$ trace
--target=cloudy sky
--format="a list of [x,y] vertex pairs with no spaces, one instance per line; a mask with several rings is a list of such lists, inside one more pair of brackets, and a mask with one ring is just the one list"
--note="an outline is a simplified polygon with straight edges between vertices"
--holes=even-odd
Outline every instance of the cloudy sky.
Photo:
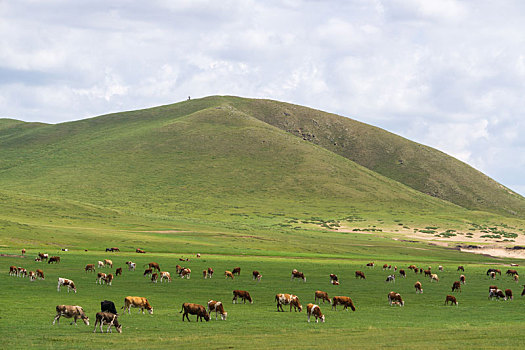
[[233,95],[280,100],[336,113],[378,126],[413,140],[439,149],[466,162],[519,193],[525,194],[525,140],[518,135],[525,135],[525,1],[447,0],[259,0],[185,0],[113,1],[101,0],[71,1],[67,0],[25,1],[0,0],[0,117],[56,123],[120,111],[154,106],[210,95]]

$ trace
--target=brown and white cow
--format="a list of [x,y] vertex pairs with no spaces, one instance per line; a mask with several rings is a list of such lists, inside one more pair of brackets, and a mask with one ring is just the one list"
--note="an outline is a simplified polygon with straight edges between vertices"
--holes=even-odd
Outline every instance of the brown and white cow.
[[214,310],[216,314],[216,321],[219,313],[221,316],[221,320],[226,320],[227,316],[227,312],[224,309],[222,302],[218,301],[210,300],[207,304],[207,310],[210,315]]
[[303,282],[306,282],[306,278],[303,273],[304,272],[299,272],[298,270],[294,269],[292,271],[291,280],[293,280],[295,278],[299,278],[303,280]]
[[450,305],[454,305],[458,306],[458,301],[457,303],[456,297],[455,297],[451,295],[447,295],[446,297],[445,304],[445,306],[446,304],[447,306],[450,301]]
[[166,271],[162,271],[164,272],[160,272],[160,282],[162,283],[165,278],[168,282],[171,282],[172,281],[170,273]]
[[317,302],[317,300],[323,300],[323,304],[326,301],[328,301],[328,303],[331,303],[331,299],[329,297],[327,292],[317,290],[315,293],[314,300],[314,302]]
[[413,270],[417,269],[416,268],[416,266],[415,265],[412,265],[408,266],[408,269]]
[[48,263],[48,264],[55,263],[60,263],[60,259],[62,259],[58,256],[53,256],[49,258]]
[[388,264],[384,264],[382,268],[384,269],[382,270],[386,270],[388,268]]
[[516,283],[519,283],[519,276],[517,273],[513,278]]
[[401,295],[398,293],[392,291],[387,295],[389,303],[391,306],[394,305],[404,306],[404,302],[402,299]]
[[180,274],[179,274],[181,278],[191,279],[190,278],[191,274],[191,269],[187,268],[185,268],[181,270]]
[[40,253],[39,251],[38,256],[42,262],[42,260],[46,260],[47,261],[49,257],[50,256],[46,253]]
[[120,309],[124,309],[124,313],[125,312],[127,308],[128,314],[130,314],[130,307],[139,308],[141,313],[144,314],[144,309],[148,310],[149,314],[153,314],[153,309],[149,302],[148,302],[147,298],[143,297],[127,296],[124,301],[125,305]]
[[17,276],[19,277],[23,277],[23,279],[26,275],[27,277],[27,269],[26,269],[22,267],[18,267],[17,270]]
[[151,282],[156,283],[158,282],[158,273],[153,273],[151,276]]
[[103,332],[103,325],[108,325],[107,331],[105,332],[112,332],[110,327],[114,326],[118,333],[122,333],[122,325],[119,324],[118,319],[118,315],[108,312],[98,312],[97,311],[95,324],[93,333],[96,333],[97,325],[98,324],[100,324],[100,330],[102,334]]
[[354,312],[356,309],[351,298],[346,296],[334,296],[332,299],[332,310],[336,310],[337,305],[342,305],[344,306],[344,310],[348,311],[347,307],[350,307]]
[[30,281],[34,281],[36,279],[36,275],[34,271],[30,271],[28,272],[28,276],[30,280]]
[[189,303],[184,303],[183,302],[181,311],[178,313],[182,313],[184,310],[184,313],[182,317],[182,321],[184,321],[185,316],[189,323],[190,321],[188,314],[196,315],[197,317],[197,321],[202,321],[202,317],[207,323],[210,319],[209,315],[204,306],[203,306],[199,304]]
[[489,296],[488,298],[492,300],[494,298],[498,299],[499,301],[499,298],[504,298],[502,299],[506,300],[506,297],[504,293],[501,289],[497,289],[497,288],[495,289],[490,289],[489,292]]
[[87,264],[85,267],[85,271],[86,273],[89,272],[95,272],[95,265],[93,264]]
[[231,271],[225,271],[225,273],[224,274],[226,279],[229,278],[234,279],[234,277]]
[[443,266],[439,265],[438,268],[439,271],[443,271]]
[[252,305],[253,303],[253,301],[249,293],[249,292],[242,290],[234,290],[233,292],[233,296],[232,303],[236,303],[238,298],[242,299],[244,304],[245,304],[247,299]]
[[298,308],[300,313],[302,311],[302,307],[300,303],[299,299],[296,295],[279,293],[280,294],[276,294],[275,299],[277,303],[277,312],[282,311],[284,312],[282,305],[290,305],[290,313],[292,309],[293,306],[296,313]]
[[489,276],[491,279],[495,279],[496,277],[496,273],[493,271],[492,270],[489,274]]
[[307,305],[307,310],[308,322],[310,322],[310,318],[312,314],[315,317],[316,321],[317,324],[320,318],[322,322],[325,322],[325,317],[322,313],[319,306],[315,304],[310,303],[308,304]]
[[460,283],[462,284],[466,284],[466,279],[465,275],[460,275]]
[[36,269],[36,272],[35,270],[37,278],[39,278],[43,280],[45,279],[44,273],[42,269]]
[[25,248],[21,250],[22,255],[25,255],[26,251],[26,249]]
[[179,274],[180,274],[180,272],[184,269],[181,265],[177,264],[176,267],[176,273]]
[[357,278],[366,279],[365,274],[361,271],[355,271],[355,276],[356,280]]
[[370,268],[372,268],[376,265],[375,264],[374,262],[369,262],[371,263],[367,263],[366,266]]
[[149,268],[153,270],[158,270],[156,271],[160,272],[160,268],[158,263],[154,262],[150,262],[152,263],[145,264],[144,266],[148,265]]
[[71,318],[75,319],[69,324],[73,324],[77,325],[77,320],[82,319],[85,324],[89,326],[89,318],[86,316],[82,307],[77,305],[56,305],[56,311],[57,315],[55,317],[52,324],[59,323],[60,317]]
[[330,283],[333,284],[337,284],[337,285],[339,284],[338,277],[338,276],[334,274],[330,274]]
[[211,267],[208,267],[207,272],[207,276],[208,278],[212,278],[214,271]]
[[414,285],[414,287],[416,291],[417,294],[419,294],[423,293],[423,290],[421,282],[417,281]]
[[17,276],[18,274],[18,270],[17,266],[10,266],[10,268],[9,275],[12,276]]
[[236,267],[232,270],[232,274],[235,275],[241,276],[240,275],[241,269],[240,267]]
[[105,278],[106,278],[106,274],[101,272],[100,272],[96,274],[98,275],[97,276],[96,283],[98,284],[102,284]]
[[107,286],[111,286],[112,285],[112,281],[114,277],[114,275],[110,273],[106,275],[103,279]]
[[98,261],[97,264],[98,268],[100,268],[104,267],[104,262],[102,261]]
[[252,280],[256,280],[260,281],[260,280],[259,276],[263,276],[261,275],[260,275],[259,271],[255,270],[252,273]]
[[439,282],[439,278],[437,274],[431,274],[430,279],[431,277],[431,282],[435,281],[438,282]]
[[507,299],[513,300],[513,294],[511,289],[505,289],[505,300],[509,300]]
[[58,280],[57,291],[60,291],[60,287],[62,286],[66,286],[69,294],[70,289],[71,290],[73,290],[76,294],[77,292],[76,287],[73,281],[69,279],[59,277]]
[[454,281],[453,284],[452,288],[452,292],[457,291],[455,290],[459,290],[461,294],[461,282],[459,281]]
[[113,267],[113,263],[112,260],[108,259],[104,259],[104,267],[111,267],[111,268]]
[[406,278],[406,273],[404,269],[400,269],[399,272],[400,276],[403,276],[401,277]]

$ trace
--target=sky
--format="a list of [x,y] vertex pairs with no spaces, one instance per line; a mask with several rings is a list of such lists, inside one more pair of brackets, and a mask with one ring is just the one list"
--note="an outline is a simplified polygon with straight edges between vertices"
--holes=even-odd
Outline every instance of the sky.
[[81,119],[109,113],[155,106],[211,95],[232,95],[254,98],[265,98],[298,104],[338,114],[377,126],[412,140],[438,149],[467,163],[520,194],[525,195],[525,141],[518,135],[525,135],[525,1],[447,0],[220,0],[150,0],[146,1],[56,0],[0,0],[0,118],[55,123]]

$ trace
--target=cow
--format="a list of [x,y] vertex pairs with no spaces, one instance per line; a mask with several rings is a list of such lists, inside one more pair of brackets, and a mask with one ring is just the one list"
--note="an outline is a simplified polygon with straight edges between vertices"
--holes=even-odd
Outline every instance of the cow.
[[110,273],[106,275],[103,279],[107,286],[111,286],[112,285],[112,281],[114,277],[114,275]]
[[491,289],[489,290],[489,294],[488,298],[492,300],[494,298],[498,299],[501,298],[505,299],[506,298],[504,293],[501,289],[497,289]]
[[462,284],[466,284],[466,279],[465,275],[460,275],[460,283]]
[[373,262],[369,262],[371,263],[367,263],[366,266],[370,268],[371,268],[375,267],[375,263]]
[[306,278],[303,273],[298,271],[299,270],[293,269],[291,277],[291,281],[292,280],[295,278],[300,278],[304,281],[302,282],[306,282]]
[[150,262],[152,263],[145,264],[144,266],[148,265],[149,268],[153,270],[158,270],[156,271],[160,272],[160,268],[158,263],[154,262]]
[[49,257],[50,256],[46,253],[40,253],[39,251],[38,256],[40,259],[41,260],[45,260],[47,261]]
[[520,264],[511,263],[510,266],[514,267],[518,267],[519,265]]
[[234,279],[234,277],[231,271],[225,271],[224,276],[225,274],[225,279],[229,278],[228,277],[232,279]]
[[464,272],[464,267],[462,266],[458,266],[457,271],[461,271]]
[[98,312],[96,315],[96,319],[93,333],[96,333],[97,325],[98,324],[100,324],[100,330],[102,334],[103,332],[103,325],[108,325],[108,327],[106,333],[111,332],[111,326],[114,326],[118,333],[122,333],[122,325],[120,325],[117,319],[118,315],[108,312]]
[[423,293],[423,290],[421,282],[417,281],[414,285],[415,291],[416,289],[416,294],[419,294]]
[[115,305],[112,301],[105,300],[101,302],[101,312],[110,312],[114,314],[117,314],[117,311]]
[[158,282],[158,273],[153,273],[151,276],[151,282],[156,283]]
[[388,267],[387,263],[386,265],[385,263],[382,268],[384,269],[382,270],[386,270]]
[[326,301],[328,301],[328,303],[331,303],[331,299],[328,296],[327,292],[321,291],[320,292],[319,290],[315,292],[314,302],[317,302],[317,300],[323,300],[323,304]]
[[57,291],[60,291],[60,287],[63,286],[67,286],[68,294],[71,289],[76,293],[77,293],[76,287],[73,281],[69,279],[59,277],[58,280]]
[[30,271],[28,272],[28,276],[30,280],[30,281],[34,281],[36,279],[36,275],[34,271]]
[[339,284],[338,281],[339,283],[338,278],[338,276],[334,274],[330,274],[330,283],[333,284],[337,284],[335,283],[336,281],[338,285]]
[[408,266],[408,269],[415,270],[417,269],[415,265],[412,265]]
[[145,250],[138,248],[136,249],[136,253],[146,254],[144,253],[146,253]]
[[319,306],[315,304],[310,303],[308,304],[307,305],[307,310],[308,322],[310,322],[310,318],[312,314],[315,317],[316,321],[317,324],[320,318],[323,323],[325,322],[325,317],[322,313]]
[[145,277],[152,274],[153,273],[152,269],[145,269],[143,276]]
[[391,282],[395,283],[395,275],[389,275],[385,281],[386,282]]
[[179,274],[181,278],[191,279],[190,278],[191,274],[191,269],[187,268],[185,268],[181,270],[180,274]]
[[128,261],[124,264],[128,265],[128,271],[135,271],[136,267],[136,263],[130,262],[132,261]]
[[106,252],[120,252],[120,249],[117,247],[113,247],[109,248],[106,248]]
[[26,249],[22,249],[21,251],[22,255],[25,255],[26,251]]
[[12,276],[17,276],[18,274],[18,268],[15,266],[10,266],[10,268],[9,275]]
[[511,289],[505,289],[505,300],[509,299],[512,300],[513,300],[513,294]]
[[42,261],[40,257],[36,256],[38,257],[35,257],[34,261],[37,262],[41,262]]
[[430,277],[432,274],[430,269],[426,270],[424,270],[424,273],[425,277],[428,276]]
[[182,321],[184,321],[185,316],[189,323],[190,321],[188,314],[197,315],[197,323],[200,319],[201,323],[203,318],[207,323],[210,319],[209,315],[204,306],[203,306],[199,304],[189,303],[184,303],[183,302],[181,311],[178,313],[182,313],[184,310],[184,313],[182,317]]
[[401,277],[406,278],[406,273],[404,269],[400,269],[399,272]]
[[519,275],[515,274],[517,275],[513,275],[515,276],[513,277],[515,282],[518,283],[519,283]]
[[458,303],[455,297],[451,295],[447,295],[445,301],[445,306],[446,304],[447,306],[450,301],[450,305],[454,305],[458,306]]
[[102,284],[102,283],[105,279],[106,278],[106,274],[101,272],[99,272],[98,274],[97,272],[97,276],[96,283],[98,284]]
[[294,311],[298,312],[297,311],[298,308],[300,313],[302,311],[302,307],[300,303],[299,299],[296,295],[290,294],[285,294],[279,293],[281,294],[276,294],[275,299],[277,303],[277,312],[282,311],[284,312],[282,305],[290,305],[290,313],[292,309],[292,307],[294,307]]
[[119,268],[117,268],[115,272],[115,276],[123,275],[122,274],[123,270],[122,269],[120,266]]
[[401,295],[398,293],[391,291],[389,293],[387,297],[390,305],[391,306],[395,305],[404,306],[404,302],[402,299]]
[[211,267],[208,267],[207,272],[207,277],[212,278],[214,271]]
[[419,268],[419,273],[422,274],[424,270],[422,269],[424,268]]
[[26,269],[22,267],[18,267],[17,270],[17,276],[19,277],[23,277],[23,279],[26,275],[27,277],[27,271]]
[[501,270],[499,269],[493,269],[491,268],[487,270],[486,274],[487,276],[491,274],[491,272],[498,273],[500,276],[501,274]]
[[150,313],[148,314],[153,314],[153,309],[146,297],[142,297],[126,296],[124,302],[124,306],[120,309],[124,309],[124,313],[125,312],[127,308],[128,314],[130,314],[130,308],[132,307],[136,308],[140,308],[140,313],[142,310],[142,314],[144,314],[144,309],[145,309]]
[[521,296],[524,296],[525,294],[525,285],[523,285],[524,288],[521,294]]
[[452,292],[457,291],[455,290],[459,290],[461,294],[461,282],[459,281],[454,281],[453,284],[452,288]]
[[56,305],[56,315],[54,319],[52,324],[55,325],[55,322],[59,323],[60,317],[73,318],[73,321],[69,324],[73,324],[77,325],[77,321],[79,318],[82,319],[85,324],[89,326],[89,318],[86,316],[82,307],[77,305]]
[[506,272],[507,275],[512,276],[516,275],[519,273],[516,270],[512,269],[508,269]]
[[361,271],[355,271],[355,276],[356,280],[357,278],[366,279],[365,274]]
[[253,303],[253,301],[249,293],[249,292],[241,290],[234,290],[233,292],[233,296],[232,303],[236,303],[238,298],[241,298],[243,301],[245,304],[247,299],[252,305]]
[[443,266],[439,265],[438,268],[439,271],[443,271]]
[[205,279],[207,278],[207,270],[203,270],[202,272],[204,280]]
[[97,266],[98,264],[98,268],[100,268],[104,267],[104,262],[102,261],[98,261]]
[[58,256],[53,256],[49,258],[48,263],[48,264],[55,263],[60,263],[60,257]]
[[496,273],[493,271],[489,273],[491,274],[489,275],[491,279],[495,279],[496,277]]
[[209,300],[207,304],[207,310],[210,315],[214,310],[216,314],[216,321],[219,313],[221,316],[221,320],[226,320],[227,316],[227,312],[224,309],[223,303],[219,301]]
[[112,268],[113,267],[113,263],[112,260],[106,259],[104,259],[104,267],[108,267],[108,266]]
[[336,310],[337,305],[339,304],[344,306],[344,310],[348,311],[347,307],[350,307],[354,312],[356,309],[351,298],[346,296],[334,296],[332,299],[332,310]]
[[260,275],[259,271],[255,270],[252,273],[252,280],[254,280],[258,279],[259,274]]
[[435,281],[438,282],[439,282],[439,278],[437,274],[431,274],[430,279],[431,277],[431,282]]
[[176,267],[176,273],[179,274],[180,274],[180,273],[184,268],[180,265],[177,264]]
[[160,272],[160,278],[161,284],[165,278],[168,282],[171,282],[172,281],[170,273],[166,271],[162,271],[164,272]]
[[87,264],[85,267],[85,271],[86,273],[89,272],[95,272],[95,265],[93,264]]
[[232,270],[232,274],[235,275],[241,276],[240,275],[241,269],[240,267],[236,267]]
[[44,273],[43,270],[39,269],[36,269],[36,272],[35,270],[37,278],[39,278],[43,280],[45,279]]
[[200,258],[201,256],[200,252],[199,254],[198,252],[196,255],[197,258]]

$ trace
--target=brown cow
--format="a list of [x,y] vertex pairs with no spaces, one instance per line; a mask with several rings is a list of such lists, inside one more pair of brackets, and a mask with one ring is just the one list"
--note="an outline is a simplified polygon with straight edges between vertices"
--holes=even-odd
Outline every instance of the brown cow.
[[85,267],[85,271],[87,274],[88,270],[90,272],[95,272],[95,265],[93,264],[87,264]]
[[357,278],[366,279],[365,274],[361,271],[357,271],[356,270],[355,275],[356,280]]
[[114,275],[110,273],[106,275],[103,279],[107,286],[111,286],[112,285],[112,281],[114,277]]
[[145,269],[143,276],[145,277],[152,274],[153,272],[153,270],[151,269]]
[[151,282],[156,283],[158,282],[158,273],[153,273],[151,276]]
[[117,276],[122,275],[123,269],[120,267],[116,269],[115,276]]
[[505,292],[505,300],[509,299],[512,300],[513,300],[513,294],[511,289],[506,289]]
[[282,307],[282,305],[290,305],[290,313],[292,309],[292,307],[294,307],[294,311],[298,312],[297,311],[298,308],[300,313],[302,311],[302,307],[299,300],[297,296],[292,294],[285,294],[279,293],[281,294],[276,294],[275,299],[277,303],[277,311],[284,311]]
[[423,293],[423,291],[422,284],[418,281],[417,281],[414,286],[417,294]]
[[234,290],[233,292],[233,296],[232,303],[236,303],[237,299],[240,297],[243,301],[245,304],[247,299],[252,305],[253,303],[253,301],[249,293],[249,292],[241,290]]
[[234,279],[234,277],[231,271],[225,271],[225,273],[224,273],[226,280],[229,276],[231,279]]
[[89,318],[86,316],[82,307],[77,305],[73,306],[74,305],[57,305],[56,308],[57,315],[55,317],[53,321],[53,326],[55,322],[59,323],[60,317],[71,318],[75,319],[69,324],[73,324],[77,325],[77,321],[80,317],[86,325],[89,325]]
[[203,317],[207,323],[210,319],[210,318],[207,311],[206,310],[203,306],[199,304],[189,303],[184,303],[183,302],[181,311],[178,313],[182,313],[184,310],[184,313],[182,317],[182,321],[184,321],[185,316],[189,323],[190,321],[188,314],[197,315],[197,323],[200,319],[201,323]]
[[508,269],[506,272],[507,275],[512,276],[516,275],[519,273],[516,270],[512,269]]
[[191,274],[191,269],[187,268],[185,268],[181,270],[180,274],[179,274],[181,278],[191,279],[190,278]]
[[461,294],[461,282],[459,281],[454,281],[453,284],[452,288],[452,292],[457,291],[455,290],[459,290]]
[[394,305],[404,306],[404,302],[402,299],[401,295],[398,293],[391,291],[388,295],[388,299],[389,303],[391,306]]
[[302,282],[306,282],[306,278],[303,273],[298,271],[299,270],[293,269],[291,277],[291,281],[292,280],[295,278],[300,278],[304,281]]
[[39,269],[36,269],[36,272],[35,270],[37,278],[39,278],[43,280],[45,279],[44,273],[43,270]]
[[369,262],[371,263],[367,263],[366,266],[372,268],[376,265],[375,264],[374,262]]
[[402,276],[404,278],[406,278],[406,273],[404,269],[400,269],[399,272],[401,277]]
[[307,310],[308,322],[310,322],[310,317],[312,314],[316,318],[316,322],[317,324],[319,319],[321,319],[322,322],[325,322],[325,317],[322,313],[319,306],[311,303],[307,304]]
[[112,332],[111,330],[111,326],[114,326],[118,333],[122,333],[122,325],[120,325],[117,319],[118,315],[108,312],[98,312],[96,315],[96,320],[94,329],[93,333],[95,333],[96,332],[97,324],[100,324],[100,330],[102,334],[103,332],[103,325],[108,325],[107,331],[105,332]]
[[222,302],[218,301],[210,300],[207,304],[207,310],[210,315],[214,310],[216,314],[216,321],[217,319],[218,314],[220,314],[222,320],[226,320],[227,316],[227,312],[224,309]]
[[180,265],[177,264],[176,267],[176,273],[179,274],[180,274],[180,273],[184,268]]
[[113,263],[112,260],[108,259],[104,259],[103,264],[104,262],[104,267],[108,267],[108,266],[112,268],[113,267]]
[[28,276],[30,280],[30,281],[34,281],[36,279],[36,275],[34,271],[30,271],[28,272]]
[[386,265],[385,263],[382,268],[384,269],[382,270],[386,270],[388,267],[387,263]]
[[211,278],[212,278],[214,271],[211,267],[208,267],[207,271],[208,273],[208,277]]
[[348,311],[347,307],[350,307],[354,312],[356,309],[351,298],[346,296],[334,296],[332,299],[332,309],[335,309],[335,311],[338,304],[344,306],[344,310]]
[[12,276],[17,276],[18,274],[18,268],[15,266],[10,266],[10,268],[9,275]]
[[255,270],[252,273],[252,280],[260,280],[259,275],[260,275],[259,271]]
[[48,263],[48,264],[53,263],[59,263],[60,261],[60,257],[58,256],[53,256],[49,258]]
[[120,309],[124,309],[124,313],[128,309],[128,314],[130,314],[130,308],[132,307],[136,308],[140,308],[140,309],[139,313],[141,310],[143,315],[144,313],[144,309],[148,310],[149,314],[153,314],[153,309],[147,299],[148,298],[141,297],[137,297],[127,296],[125,299],[125,305]]
[[236,267],[232,270],[232,274],[235,275],[241,276],[240,275],[241,269],[240,267]]
[[23,256],[24,254],[25,256],[26,250],[26,249],[22,249],[21,251]]
[[137,248],[136,250],[136,254],[137,253],[145,254],[146,253],[143,249]]
[[432,274],[430,269],[426,270],[424,270],[424,273],[425,277],[428,276],[430,277]]
[[323,300],[323,304],[326,300],[327,301],[330,303],[331,303],[331,299],[328,297],[328,293],[323,291],[319,291],[319,290],[315,292],[314,302],[317,302],[317,300]]
[[407,267],[409,268],[407,269],[415,270],[416,268],[416,266],[415,265],[411,265]]
[[160,272],[160,268],[158,263],[154,262],[150,262],[152,263],[145,264],[144,266],[148,265],[149,268],[153,270],[158,270],[156,271]]
[[514,281],[517,283],[519,283],[519,275],[517,274],[515,275],[514,276]]
[[447,295],[446,297],[445,304],[445,306],[446,304],[447,306],[450,301],[450,305],[454,305],[458,306],[458,303],[455,297],[451,295]]
[[19,277],[23,277],[23,279],[26,275],[27,277],[27,271],[26,269],[22,267],[18,267],[17,270],[17,276]]

